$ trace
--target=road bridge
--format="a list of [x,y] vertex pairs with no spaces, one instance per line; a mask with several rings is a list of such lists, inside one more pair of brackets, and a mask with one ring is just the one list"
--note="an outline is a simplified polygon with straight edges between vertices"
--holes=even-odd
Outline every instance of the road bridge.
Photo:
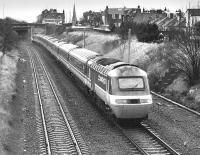
[[18,34],[21,39],[30,39],[32,37],[32,33],[34,33],[34,30],[38,28],[43,29],[45,29],[45,24],[31,23],[16,23],[12,24],[13,31],[14,29]]

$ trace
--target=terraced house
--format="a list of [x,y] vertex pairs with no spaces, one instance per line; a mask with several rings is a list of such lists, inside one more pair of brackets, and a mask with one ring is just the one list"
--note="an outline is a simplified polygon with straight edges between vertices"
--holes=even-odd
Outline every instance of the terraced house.
[[141,13],[141,10],[139,5],[138,8],[125,8],[127,7],[121,8],[108,8],[108,6],[106,6],[106,8],[103,14],[103,18],[102,16],[104,24],[105,25],[111,25],[109,24],[114,23],[116,27],[119,27],[121,24],[123,20],[124,15],[126,15],[128,13],[134,14]]
[[186,21],[187,27],[191,27],[196,23],[199,21],[200,21],[200,9],[187,9],[186,16]]
[[65,19],[65,14],[64,9],[62,13],[58,13],[56,9],[51,9],[49,10],[45,9],[37,18],[37,22],[40,23],[47,24],[51,24],[60,25],[64,23]]

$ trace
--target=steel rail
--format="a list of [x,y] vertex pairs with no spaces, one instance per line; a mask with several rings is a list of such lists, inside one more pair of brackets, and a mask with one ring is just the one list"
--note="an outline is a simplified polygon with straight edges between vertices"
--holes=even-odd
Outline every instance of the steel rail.
[[75,146],[77,150],[78,155],[82,155],[82,153],[78,143],[74,134],[73,135],[73,131],[70,125],[70,123],[69,123],[65,114],[62,106],[57,95],[53,85],[52,82],[51,77],[50,79],[50,75],[46,70],[46,68],[37,52],[34,53],[36,54],[38,59],[40,62],[43,68],[47,78],[48,78],[48,81],[55,96],[57,102],[59,106],[63,117],[68,128],[72,139]]
[[167,98],[152,91],[151,92],[152,94],[160,98],[173,104],[178,106],[179,107],[180,107],[195,114],[199,116],[200,116],[200,113],[196,111],[186,107],[174,101],[172,101],[172,100]]
[[141,122],[142,128],[143,126],[145,130],[157,140],[161,143],[160,144],[167,148],[168,151],[173,155],[180,155],[180,153],[179,153],[171,147],[159,137],[151,131],[149,131],[151,130],[147,128],[151,128],[146,124],[147,123]]
[[145,149],[143,149],[129,136],[128,136],[122,127],[121,128],[119,124],[118,126],[118,124],[114,119],[113,122],[114,124],[123,134],[136,148],[142,155],[150,155],[145,151],[143,150]]
[[39,86],[37,78],[37,75],[35,67],[33,60],[33,57],[31,53],[30,55],[30,52],[28,48],[27,49],[30,59],[31,67],[33,69],[35,84],[36,82],[36,86],[39,102],[40,106],[40,110],[42,118],[43,127],[45,135],[45,139],[47,147],[46,146],[48,155],[51,155],[52,153],[51,149],[48,135],[47,128],[45,120],[44,111],[41,98]]

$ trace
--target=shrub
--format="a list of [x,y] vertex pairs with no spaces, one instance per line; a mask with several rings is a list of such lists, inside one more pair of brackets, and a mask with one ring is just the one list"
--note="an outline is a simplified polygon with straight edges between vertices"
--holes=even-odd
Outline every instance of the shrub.
[[104,54],[105,54],[110,51],[116,48],[120,45],[120,40],[116,39],[118,40],[113,40],[105,42],[103,46]]
[[60,35],[60,33],[61,35],[64,31],[65,33],[66,27],[65,25],[60,25],[58,26],[57,26],[56,30],[56,34]]
[[79,35],[81,36],[75,36],[72,38],[70,40],[72,44],[75,44],[84,39],[84,35]]
[[195,34],[200,35],[200,22],[196,22],[198,23],[195,23],[194,28]]
[[138,39],[138,41],[143,42],[151,42],[157,40],[158,40],[159,36],[159,32],[158,27],[156,24],[145,24],[144,23],[136,25],[136,29],[137,31],[135,32]]
[[48,35],[55,34],[56,30],[56,25],[50,24],[46,24],[46,34]]
[[200,76],[200,52],[200,40],[190,32],[188,31],[176,31],[176,32],[171,35],[171,36],[173,39],[172,41],[173,45],[170,51],[166,53],[167,55],[166,57],[171,65],[172,66],[177,70],[180,72],[181,72],[186,75],[188,81],[191,86],[199,82]]
[[136,35],[138,40],[138,41],[143,42],[152,42],[159,39],[159,33],[160,33],[158,29],[158,26],[155,24],[145,23],[137,24],[131,21],[126,21],[121,24],[120,29],[118,32],[119,36],[123,39],[128,39],[128,30],[131,29],[131,33]]
[[11,20],[8,18],[4,19],[1,19],[0,22],[0,49],[3,53],[4,54],[7,52],[5,51],[10,51],[13,47],[17,45],[18,40],[18,36],[16,32],[14,31],[13,31],[11,23]]

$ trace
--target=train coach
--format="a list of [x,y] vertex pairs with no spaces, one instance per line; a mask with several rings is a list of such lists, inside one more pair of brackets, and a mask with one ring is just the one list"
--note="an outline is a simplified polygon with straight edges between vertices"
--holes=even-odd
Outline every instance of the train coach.
[[82,48],[75,45],[66,43],[52,37],[39,34],[33,35],[33,41],[38,43],[44,47],[59,61],[71,72],[85,85],[88,90],[90,94],[98,96],[110,110],[115,117],[119,119],[143,119],[148,118],[148,114],[152,105],[152,98],[149,87],[147,73],[141,69],[136,66],[114,59],[105,57],[93,51]]

